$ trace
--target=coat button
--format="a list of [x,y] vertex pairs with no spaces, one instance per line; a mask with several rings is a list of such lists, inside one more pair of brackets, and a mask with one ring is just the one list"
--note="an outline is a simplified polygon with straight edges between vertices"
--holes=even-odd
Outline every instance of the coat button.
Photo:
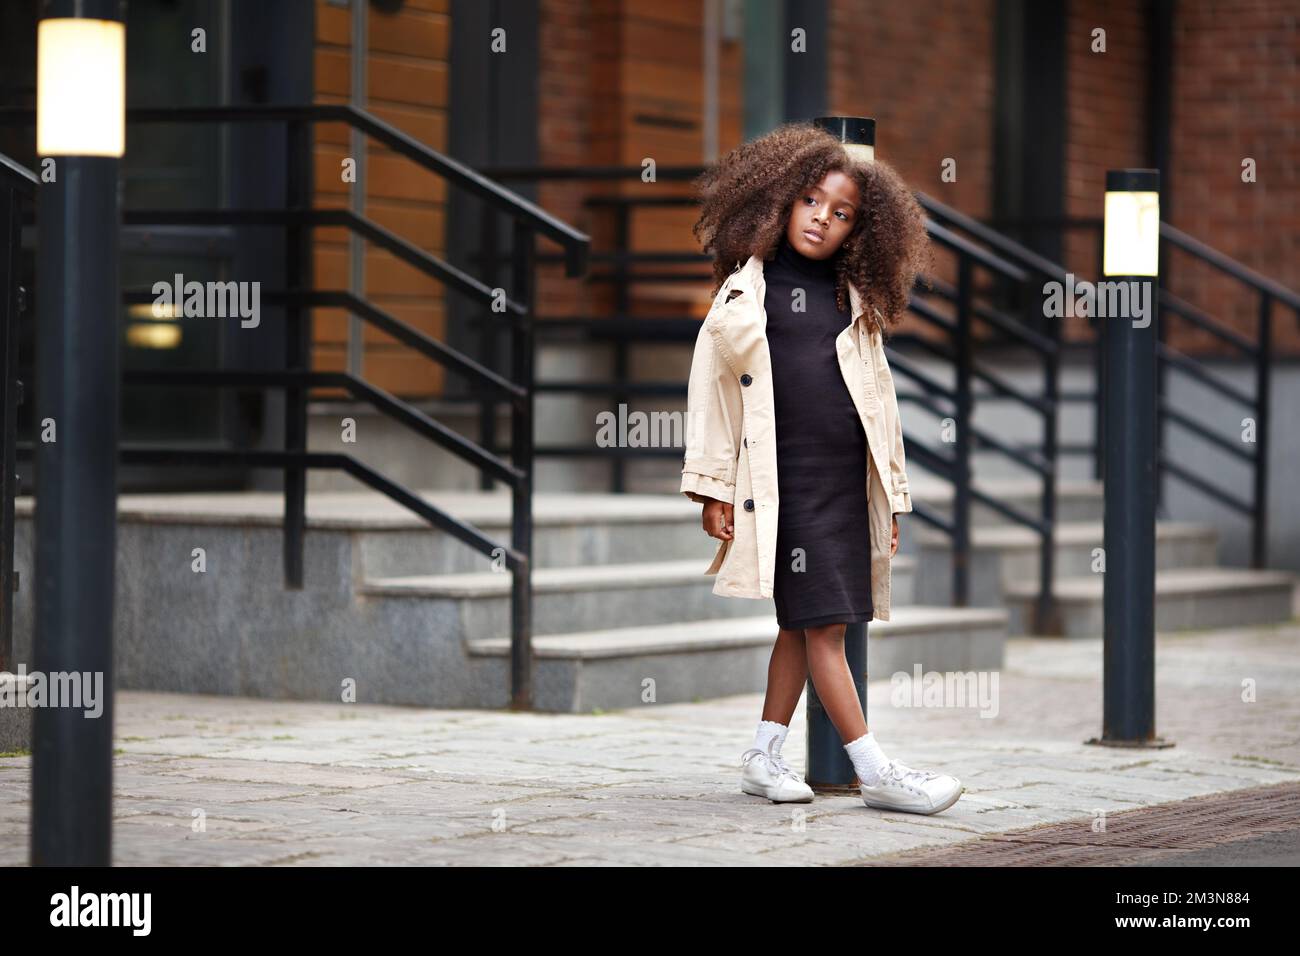
[[740,377],[741,384],[746,386],[750,385],[752,381],[752,377],[747,373],[743,373]]
[[745,499],[744,506],[745,510],[750,511],[754,511],[754,503],[753,499]]
[[746,437],[742,439],[742,441],[744,446],[747,447],[748,443],[747,441],[747,437]]

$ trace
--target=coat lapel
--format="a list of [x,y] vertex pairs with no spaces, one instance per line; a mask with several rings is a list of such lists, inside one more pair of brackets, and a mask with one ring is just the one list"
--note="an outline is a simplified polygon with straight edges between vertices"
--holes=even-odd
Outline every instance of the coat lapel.
[[[729,278],[720,293],[723,301],[707,320],[710,331],[718,342],[719,350],[736,375],[770,367],[770,358],[766,352],[766,312],[763,306],[765,287],[762,258],[752,254],[748,261]],[[872,391],[875,401],[867,401],[861,356],[869,354],[869,331],[863,318],[864,304],[858,289],[851,282],[849,286],[852,320],[836,338],[838,360],[856,407],[864,420],[874,420],[881,412],[879,397]],[[743,294],[729,304],[725,298],[731,289],[739,289]]]

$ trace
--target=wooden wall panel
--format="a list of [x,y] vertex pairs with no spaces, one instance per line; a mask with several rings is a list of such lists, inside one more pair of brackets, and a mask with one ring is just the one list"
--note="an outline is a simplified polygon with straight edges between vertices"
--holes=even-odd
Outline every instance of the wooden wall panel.
[[[367,111],[437,149],[446,152],[448,123],[450,9],[447,0],[408,0],[397,14],[383,14],[368,5]],[[443,253],[447,183],[379,143],[367,143],[367,217],[433,255]],[[368,244],[365,257],[367,297],[379,308],[440,339],[445,333],[445,290],[441,284],[383,250]],[[443,369],[367,326],[363,333],[363,375],[375,385],[409,398],[437,396],[443,389]],[[350,101],[352,50],[351,10],[318,0],[316,7],[315,102],[344,104]],[[343,124],[323,124],[315,130],[315,206],[348,208],[352,186],[341,179],[342,161],[350,155],[349,129]],[[317,289],[347,289],[349,274],[348,232],[344,228],[317,229],[313,256]],[[346,363],[347,317],[340,309],[320,309],[315,312],[313,330],[313,368],[342,369]]]

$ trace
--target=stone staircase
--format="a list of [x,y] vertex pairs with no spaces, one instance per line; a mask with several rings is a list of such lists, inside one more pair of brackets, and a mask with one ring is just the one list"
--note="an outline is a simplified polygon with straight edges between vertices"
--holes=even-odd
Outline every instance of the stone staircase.
[[[309,493],[304,588],[285,590],[281,570],[281,496],[272,492],[120,496],[115,663],[121,688],[335,701],[352,686],[359,701],[434,707],[504,707],[509,705],[510,573],[373,492]],[[676,494],[536,494],[534,509],[534,698],[537,709],[573,713],[762,691],[776,626],[773,601],[724,598],[712,594],[713,577],[703,574],[716,548],[699,527],[699,506]],[[893,572],[894,620],[869,625],[868,670],[876,679],[900,672],[999,669],[1007,634],[1024,634],[1037,587],[1036,540],[992,510],[977,505],[973,513],[972,607],[951,608],[948,540],[913,515],[904,518]],[[1215,533],[1206,527],[1158,522],[1157,627],[1161,630],[1284,621],[1292,618],[1293,573],[1217,567]],[[1061,481],[1055,588],[1062,612],[1059,635],[1100,636],[1103,576],[1091,570],[1102,539],[1100,487],[1093,481]],[[503,542],[509,539],[509,494],[440,489],[423,497]],[[22,571],[15,609],[15,653],[30,669],[32,499],[17,499],[16,566]],[[983,490],[1027,510],[1038,507],[1034,483],[1000,478],[977,483]],[[914,477],[912,500],[943,513],[951,507],[951,488]],[[205,567],[195,570],[194,548],[203,548]]]
[[[1278,623],[1292,620],[1296,575],[1288,571],[1220,566],[1217,561],[1217,534],[1212,527],[1180,522],[1156,520],[1155,627],[1165,631]],[[1047,636],[1098,637],[1104,630],[1103,496],[1100,482],[1074,480],[1062,483],[1058,504],[1060,518],[1055,539],[1053,592],[1059,615]],[[980,505],[972,513],[972,547],[970,557],[970,606],[1005,607],[1009,613],[1009,633],[1016,635],[1028,633],[1040,583],[1038,534]],[[915,598],[925,603],[948,603],[951,595],[951,547],[947,536],[927,528],[918,533],[920,556]],[[1027,513],[1036,514],[1040,498],[1027,482],[1018,493],[1014,482],[994,482],[1002,497]],[[951,502],[951,489],[936,487],[927,500],[946,512]]]
[[[286,591],[281,576],[280,495],[250,492],[233,494],[122,495],[119,499],[116,668],[120,688],[336,701],[349,680],[364,701],[439,707],[505,707],[509,701],[510,572],[369,491],[309,493],[304,588]],[[535,495],[534,647],[535,703],[539,709],[569,713],[761,691],[776,630],[773,601],[725,598],[712,594],[714,578],[703,573],[716,549],[699,527],[699,506],[678,495],[540,494]],[[894,566],[895,620],[871,623],[868,664],[871,674],[1000,668],[1008,616],[1002,608],[923,607],[909,602],[916,567],[914,523],[906,520]],[[431,491],[423,496],[501,541],[509,540],[509,496],[502,493]],[[17,499],[16,557],[24,589],[31,580],[31,499]],[[20,593],[14,620],[18,659],[30,646],[30,595]],[[205,571],[192,570],[195,547],[204,548]]]

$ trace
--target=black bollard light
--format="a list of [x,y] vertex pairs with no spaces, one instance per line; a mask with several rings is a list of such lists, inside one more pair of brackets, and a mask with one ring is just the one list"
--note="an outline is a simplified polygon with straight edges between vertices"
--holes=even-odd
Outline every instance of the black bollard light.
[[[807,763],[805,781],[814,792],[855,795],[859,793],[856,772],[838,732],[817,695],[813,682],[810,677],[806,684]],[[868,117],[838,116],[820,116],[813,119],[813,125],[836,136],[850,155],[874,163],[875,119]],[[846,660],[865,714],[867,710],[867,622],[846,624],[844,639]]]
[[1104,559],[1103,736],[1089,739],[1086,743],[1127,747],[1165,747],[1173,744],[1155,735],[1155,503],[1157,487],[1156,456],[1156,354],[1158,321],[1159,171],[1154,169],[1124,169],[1107,171],[1102,279],[1095,300],[1103,342],[1105,370],[1104,421]]
[[[82,700],[47,700],[33,712],[30,864],[35,865],[111,865],[113,687],[112,666],[119,371],[118,167],[124,148],[125,25],[120,0],[46,0],[38,26],[37,153],[41,157],[38,202],[37,296],[34,419],[35,513],[34,666],[52,686],[81,687]],[[85,705],[90,693],[98,693],[98,714]]]

